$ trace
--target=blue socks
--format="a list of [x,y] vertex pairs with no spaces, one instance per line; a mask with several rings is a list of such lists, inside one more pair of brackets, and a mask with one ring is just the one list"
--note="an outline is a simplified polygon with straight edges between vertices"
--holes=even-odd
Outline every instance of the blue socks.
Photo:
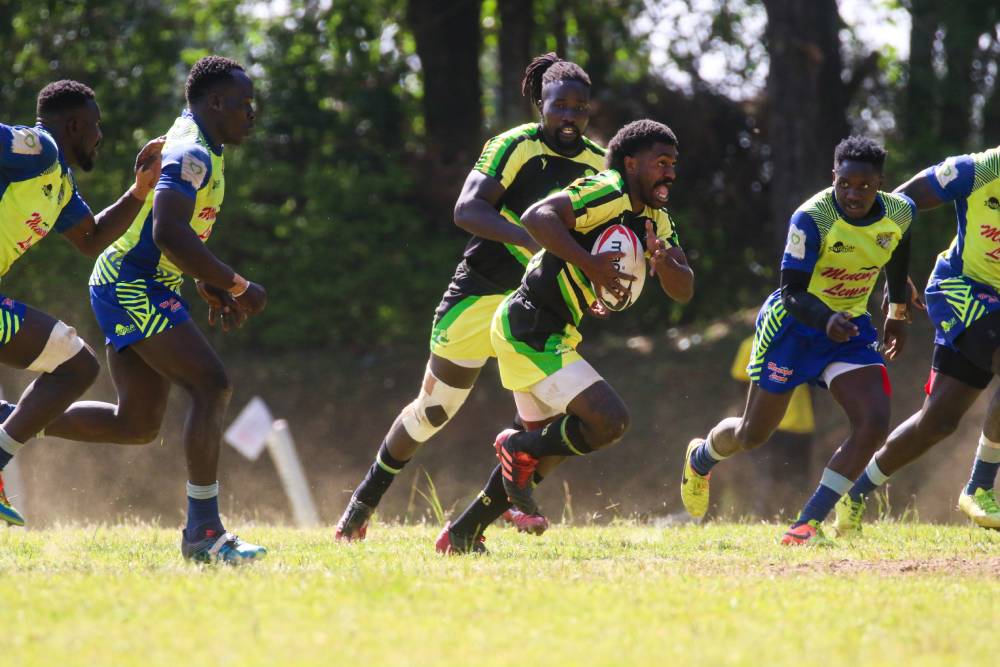
[[874,455],[865,470],[849,490],[848,494],[853,502],[859,502],[872,493],[890,478],[884,474],[877,464],[875,456]]
[[23,443],[21,443],[12,438],[1,426],[0,429],[0,471],[2,471],[18,451],[23,447]]
[[717,453],[711,445],[711,432],[707,439],[692,452],[690,460],[693,469],[700,475],[707,476],[713,467],[719,462],[727,458]]
[[797,527],[805,524],[812,520],[822,522],[832,510],[840,498],[850,489],[852,484],[850,480],[837,472],[825,468],[819,485],[816,490],[803,509],[793,527]]
[[219,484],[216,480],[214,484],[201,486],[187,482],[188,510],[188,518],[184,533],[188,542],[195,542],[210,537],[219,537],[225,532],[218,510],[218,502]]
[[978,447],[969,482],[964,492],[969,495],[974,495],[976,490],[980,488],[988,490],[993,490],[1000,463],[1000,443],[996,443],[990,440],[983,433]]

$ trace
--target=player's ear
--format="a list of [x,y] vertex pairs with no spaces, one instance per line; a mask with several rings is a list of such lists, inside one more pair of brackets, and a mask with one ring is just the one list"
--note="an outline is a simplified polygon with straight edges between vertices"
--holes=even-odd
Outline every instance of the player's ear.
[[627,173],[635,173],[637,160],[634,156],[630,156],[626,155],[624,158],[624,165]]

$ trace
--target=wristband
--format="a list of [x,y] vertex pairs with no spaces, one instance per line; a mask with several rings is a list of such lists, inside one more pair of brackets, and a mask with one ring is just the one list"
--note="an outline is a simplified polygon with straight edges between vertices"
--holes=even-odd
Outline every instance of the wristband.
[[248,290],[250,283],[247,279],[243,277],[238,273],[234,273],[233,280],[233,285],[227,290],[232,297],[237,298],[243,295]]
[[128,194],[132,197],[141,202],[145,202],[148,195],[139,196],[137,193],[137,189],[134,184],[128,189]]
[[890,303],[888,309],[887,318],[894,320],[903,320],[907,319],[908,304],[902,303]]

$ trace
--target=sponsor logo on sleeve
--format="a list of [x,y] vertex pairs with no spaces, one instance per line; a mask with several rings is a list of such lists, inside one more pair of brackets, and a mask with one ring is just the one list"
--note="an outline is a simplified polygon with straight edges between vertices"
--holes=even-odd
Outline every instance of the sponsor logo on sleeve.
[[954,158],[948,158],[942,163],[936,166],[934,170],[934,175],[940,187],[944,188],[958,177],[958,171]]
[[181,166],[181,175],[182,179],[192,185],[196,190],[200,188],[204,182],[207,171],[206,167],[203,161],[191,153],[186,153],[182,159]]
[[806,252],[806,236],[804,231],[799,228],[793,223],[789,229],[785,253],[795,259],[804,260]]
[[12,152],[16,154],[27,155],[40,155],[42,151],[42,142],[37,132],[29,128],[19,128],[13,129],[12,148]]

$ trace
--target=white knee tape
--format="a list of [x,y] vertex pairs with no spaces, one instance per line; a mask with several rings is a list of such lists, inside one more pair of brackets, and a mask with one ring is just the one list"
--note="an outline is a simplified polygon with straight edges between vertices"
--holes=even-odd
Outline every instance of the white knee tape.
[[47,373],[54,371],[57,367],[75,356],[84,346],[84,341],[78,337],[75,329],[58,320],[51,331],[48,339],[42,351],[27,369],[31,371]]
[[425,374],[423,385],[417,398],[403,410],[402,423],[410,437],[417,442],[425,442],[440,430],[459,410],[471,391],[471,388],[455,388],[444,383],[434,376],[428,368]]

